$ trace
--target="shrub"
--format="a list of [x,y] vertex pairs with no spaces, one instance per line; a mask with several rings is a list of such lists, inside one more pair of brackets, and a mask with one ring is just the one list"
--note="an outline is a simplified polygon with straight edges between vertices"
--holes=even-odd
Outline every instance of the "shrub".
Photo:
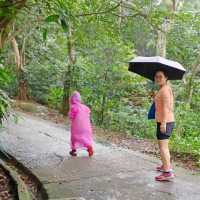
[[53,87],[55,88],[51,88],[49,89],[48,100],[48,105],[52,108],[58,109],[60,108],[63,96],[63,89],[58,87],[57,88]]
[[0,124],[2,123],[2,119],[6,116],[9,105],[9,97],[8,97],[6,92],[3,90],[5,86],[9,83],[10,79],[9,74],[1,65],[0,67],[0,88],[1,86],[0,91]]

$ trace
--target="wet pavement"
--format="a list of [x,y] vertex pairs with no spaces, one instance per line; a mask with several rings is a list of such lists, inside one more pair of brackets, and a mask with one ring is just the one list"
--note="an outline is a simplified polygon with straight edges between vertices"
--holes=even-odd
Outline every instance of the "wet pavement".
[[20,113],[21,117],[18,124],[10,122],[6,124],[6,128],[1,134],[0,143],[4,144],[4,148],[13,155],[34,173],[44,185],[49,195],[49,199],[60,200],[134,200],[200,200],[200,174],[176,167],[175,172],[177,177],[171,182],[160,183],[154,181],[154,177],[158,174],[154,169],[160,162],[156,159],[140,153],[120,148],[116,146],[95,143],[95,154],[93,158],[88,158],[85,152],[80,152],[79,157],[72,158],[68,156],[69,148],[69,131],[67,126],[61,125]]

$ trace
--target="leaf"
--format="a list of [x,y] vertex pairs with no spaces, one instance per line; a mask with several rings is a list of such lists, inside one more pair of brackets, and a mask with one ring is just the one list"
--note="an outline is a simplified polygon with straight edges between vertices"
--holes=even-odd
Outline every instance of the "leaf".
[[47,17],[46,17],[45,21],[49,23],[52,22],[56,22],[57,24],[59,17],[59,15],[58,15],[54,14],[56,15],[51,15]]
[[6,112],[6,111],[5,107],[1,104],[0,105],[0,113],[4,115]]
[[47,40],[47,36],[48,32],[47,29],[44,29],[43,34],[43,41],[46,41]]
[[68,31],[68,26],[67,22],[63,19],[61,19],[61,25],[65,33],[69,32]]

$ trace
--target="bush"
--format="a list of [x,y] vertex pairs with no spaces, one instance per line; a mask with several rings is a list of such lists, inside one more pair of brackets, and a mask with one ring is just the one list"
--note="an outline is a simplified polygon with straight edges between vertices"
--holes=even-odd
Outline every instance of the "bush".
[[48,103],[49,107],[57,109],[61,109],[60,108],[62,102],[63,94],[63,89],[61,88],[56,87],[58,88],[50,88],[48,96]]
[[106,117],[102,126],[105,128],[116,131],[123,132],[129,135],[133,135],[140,138],[154,138],[155,136],[155,122],[147,119],[147,113],[148,109],[149,108],[145,109],[141,107],[123,106],[118,109],[119,110],[113,111],[109,111],[106,116]]
[[2,119],[6,116],[8,107],[9,107],[9,98],[6,93],[2,90],[0,90],[0,126],[2,123]]
[[55,70],[56,66],[46,65],[34,65],[36,66],[29,65],[31,66],[27,66],[26,77],[28,81],[30,96],[35,100],[40,103],[44,104],[48,104],[49,96],[49,88],[53,87],[57,87],[58,83],[59,84],[61,83],[57,80],[60,79],[56,76],[59,76],[58,73],[56,75]]
[[173,151],[183,154],[189,154],[193,155],[200,163],[200,125],[199,121],[200,117],[200,112],[195,112],[195,110],[191,109],[188,105],[179,103],[179,104],[176,109],[176,126],[171,142],[171,146]]
[[10,79],[9,74],[1,65],[0,67],[0,87],[1,85],[0,92],[0,124],[2,124],[2,120],[6,115],[9,105],[9,97],[8,97],[6,92],[3,90],[5,86],[9,83]]

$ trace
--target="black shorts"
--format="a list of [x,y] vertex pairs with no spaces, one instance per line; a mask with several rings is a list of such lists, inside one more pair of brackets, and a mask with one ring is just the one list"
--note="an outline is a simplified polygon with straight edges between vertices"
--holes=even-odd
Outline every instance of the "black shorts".
[[174,122],[170,122],[166,124],[166,133],[162,133],[160,130],[160,127],[161,123],[157,123],[157,134],[156,132],[157,138],[158,140],[162,140],[169,139],[173,131],[175,124]]

